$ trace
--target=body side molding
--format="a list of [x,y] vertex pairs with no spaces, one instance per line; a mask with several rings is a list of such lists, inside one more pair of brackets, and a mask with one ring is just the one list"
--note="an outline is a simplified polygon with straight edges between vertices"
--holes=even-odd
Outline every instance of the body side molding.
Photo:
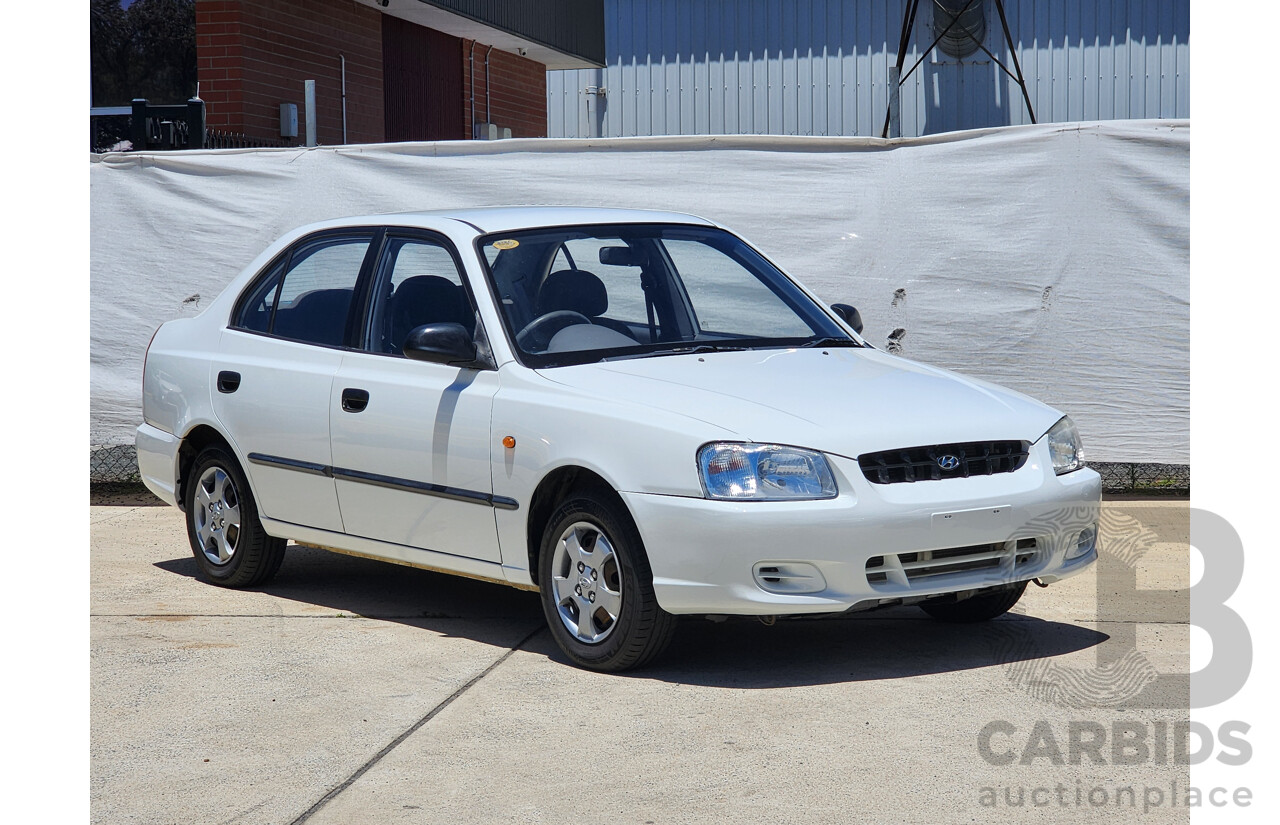
[[486,505],[505,510],[516,510],[520,507],[518,501],[509,497],[497,496],[483,492],[388,476],[258,453],[252,453],[247,457],[251,463],[282,468],[339,479],[482,505]]

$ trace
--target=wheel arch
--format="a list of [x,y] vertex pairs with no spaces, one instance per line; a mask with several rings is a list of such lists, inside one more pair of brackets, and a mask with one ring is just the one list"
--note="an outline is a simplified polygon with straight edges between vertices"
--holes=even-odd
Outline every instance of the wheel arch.
[[592,470],[579,465],[564,465],[551,470],[539,483],[530,499],[526,524],[526,538],[530,577],[537,584],[540,557],[543,535],[552,515],[560,504],[574,494],[594,493],[617,506],[619,512],[634,523],[634,519],[621,496],[605,478]]
[[198,424],[189,430],[183,437],[179,445],[176,472],[175,496],[179,508],[185,511],[186,487],[188,476],[197,456],[209,446],[218,446],[223,448],[234,458],[239,461],[237,454],[229,440],[213,427],[207,424]]

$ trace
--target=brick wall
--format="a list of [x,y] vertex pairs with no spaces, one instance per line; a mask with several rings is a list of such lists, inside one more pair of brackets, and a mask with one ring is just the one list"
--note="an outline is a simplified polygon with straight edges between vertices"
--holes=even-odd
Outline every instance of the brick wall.
[[[489,121],[501,127],[511,127],[513,137],[546,137],[547,130],[546,68],[544,64],[495,48],[489,54]],[[463,66],[463,97],[465,134],[460,137],[471,138],[471,83],[474,70],[475,96],[475,122],[486,122],[486,100],[485,55],[489,48],[486,44],[464,40],[462,52]]]
[[242,90],[243,68],[243,47],[240,39],[242,3],[237,0],[196,0],[196,29],[199,94],[206,104],[206,125],[210,128],[222,130],[243,131],[243,95]]
[[381,14],[377,10],[346,0],[197,0],[197,55],[201,97],[206,101],[206,119],[210,128],[242,132],[254,138],[279,139],[279,104],[292,102],[298,105],[299,135],[293,143],[305,143],[305,108],[303,80],[316,80],[317,142],[330,145],[342,143],[341,53],[346,58],[348,142],[380,142],[384,135]]
[[[279,140],[279,104],[297,103],[300,135],[290,142],[301,146],[305,141],[304,79],[316,80],[318,143],[332,146],[342,142],[340,53],[346,56],[348,143],[380,142],[385,139],[382,14],[375,9],[349,0],[196,0],[198,78],[209,128],[243,133],[260,139]],[[490,121],[511,129],[513,137],[546,137],[547,129],[546,70],[544,64],[495,48],[489,54],[489,96],[486,102],[485,44],[462,41],[463,83],[463,125],[457,139],[471,138],[471,86],[473,67],[469,57],[474,53],[475,122],[485,122],[487,101]]]

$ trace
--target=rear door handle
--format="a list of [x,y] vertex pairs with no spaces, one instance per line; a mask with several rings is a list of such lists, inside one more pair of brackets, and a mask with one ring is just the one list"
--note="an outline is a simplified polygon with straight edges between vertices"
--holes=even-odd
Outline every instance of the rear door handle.
[[363,411],[367,406],[370,397],[368,391],[352,388],[347,388],[342,391],[341,399],[342,405],[342,409],[347,412],[356,413]]
[[238,372],[224,370],[219,372],[217,380],[217,388],[219,392],[226,393],[234,393],[238,388],[242,379]]

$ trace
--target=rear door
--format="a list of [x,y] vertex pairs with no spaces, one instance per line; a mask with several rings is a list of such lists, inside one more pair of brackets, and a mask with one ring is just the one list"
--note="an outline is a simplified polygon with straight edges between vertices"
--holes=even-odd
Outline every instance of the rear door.
[[214,412],[247,461],[245,469],[252,482],[261,514],[268,518],[338,532],[343,528],[331,469],[329,403],[334,377],[356,332],[359,283],[371,260],[375,229],[318,232],[296,243],[255,281],[237,307],[230,327],[223,332],[219,354],[212,366]]
[[344,354],[329,401],[333,471],[347,534],[474,559],[500,562],[492,493],[490,420],[493,397],[499,387],[497,371],[458,368],[404,358],[400,347],[411,329],[426,323],[455,322],[474,332],[477,323],[475,307],[451,244],[441,236],[419,231],[388,230],[371,284],[372,290],[362,348]]

